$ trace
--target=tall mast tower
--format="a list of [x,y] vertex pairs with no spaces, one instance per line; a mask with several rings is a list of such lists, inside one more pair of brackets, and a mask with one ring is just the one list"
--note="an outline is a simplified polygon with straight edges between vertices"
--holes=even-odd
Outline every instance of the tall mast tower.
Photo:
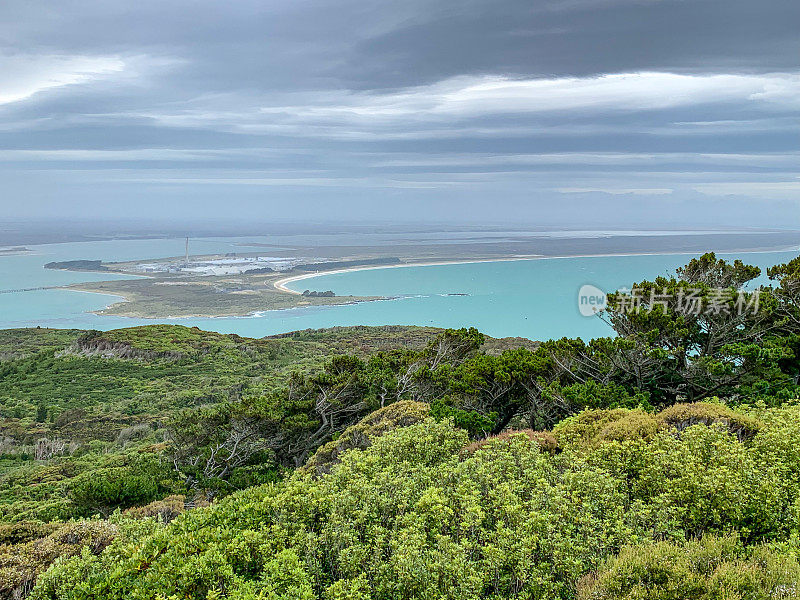
[[189,263],[189,237],[187,236],[185,240],[185,266],[188,267]]

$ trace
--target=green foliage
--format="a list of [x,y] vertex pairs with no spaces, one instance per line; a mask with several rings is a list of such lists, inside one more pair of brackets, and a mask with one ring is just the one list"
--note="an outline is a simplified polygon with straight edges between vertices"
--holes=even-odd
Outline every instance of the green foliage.
[[114,509],[146,504],[163,496],[176,487],[173,471],[155,459],[139,459],[130,461],[123,466],[92,470],[78,477],[70,484],[69,495],[70,499],[78,509],[86,514],[99,513],[107,517]]
[[[78,416],[58,423],[58,428],[74,437],[92,438],[101,434],[112,440],[121,427],[137,422],[152,420],[165,411],[240,398],[245,391],[255,393],[268,387],[293,369],[320,365],[330,350],[320,343],[279,339],[256,340],[173,325],[154,325],[103,332],[68,331],[56,336],[53,330],[11,330],[0,335],[0,348],[4,347],[3,340],[10,334],[20,338],[20,353],[7,353],[8,359],[0,358],[0,417],[33,419],[42,402],[56,418],[67,411],[79,411]],[[102,416],[104,427],[100,433],[92,419],[93,413]]]
[[70,522],[56,527],[54,531],[37,539],[18,542],[14,544],[0,543],[0,598],[22,598],[30,592],[37,577],[42,573],[59,557],[65,558],[80,554],[84,548],[93,555],[99,554],[116,536],[118,529],[116,525],[107,521],[88,520],[88,521]]
[[[788,490],[781,482],[774,466],[766,468],[758,454],[721,428],[696,425],[683,431],[679,437],[665,431],[643,450],[641,444],[629,444],[620,450],[629,453],[642,453],[631,491],[633,497],[651,507],[654,530],[664,536],[692,537],[708,533],[724,533],[736,529],[747,543],[786,536],[796,525],[792,504],[799,491],[793,487]],[[792,457],[779,456],[779,466],[793,472],[799,468]]]
[[47,524],[34,521],[25,521],[14,523],[6,523],[0,524],[0,545],[14,545],[26,542],[43,537],[52,532],[58,525],[53,523]]
[[[464,452],[468,434],[444,421],[430,419],[377,436],[367,448],[345,451],[326,476],[298,471],[284,481],[239,492],[201,510],[189,511],[145,537],[120,537],[100,556],[83,556],[58,563],[39,579],[34,599],[154,599],[160,594],[183,598],[250,597],[262,590],[311,598],[573,598],[580,593],[586,598],[748,598],[745,592],[766,584],[788,585],[796,575],[796,562],[760,547],[764,541],[786,549],[797,540],[800,489],[800,408],[761,409],[763,426],[751,440],[740,440],[719,423],[698,423],[680,431],[665,429],[653,435],[602,440],[595,445],[567,445],[559,455],[545,452],[536,432],[503,435]],[[597,432],[642,411],[609,410]],[[580,433],[591,425],[586,412],[563,425]],[[639,577],[653,582],[653,596],[635,596]],[[685,596],[684,579],[711,595]],[[741,541],[725,536],[734,531]],[[720,589],[731,596],[714,596]]]
[[561,444],[588,446],[596,445],[602,439],[601,434],[608,426],[618,422],[629,416],[629,411],[621,408],[614,409],[603,409],[585,410],[560,422],[552,431]]
[[281,467],[299,467],[321,446],[375,410],[392,403],[411,399],[432,401],[449,382],[449,373],[476,353],[485,338],[474,329],[444,330],[419,351],[401,350],[379,353],[366,359],[351,355],[334,356],[319,370],[311,372],[293,372],[282,386],[265,394],[198,410],[183,412],[169,424],[172,460],[189,485],[195,487],[211,487],[224,490],[235,470],[250,463],[253,456],[260,452],[268,452]]
[[[137,451],[132,457],[122,453],[106,453],[103,448],[98,448],[96,452],[88,452],[74,456],[60,457],[45,461],[26,461],[11,467],[0,477],[0,521],[42,521],[65,520],[82,516],[95,511],[96,507],[78,506],[70,497],[70,490],[75,483],[91,478],[91,474],[96,471],[123,469],[129,464],[142,462],[142,458]],[[161,476],[172,480],[175,485],[174,476],[168,471],[162,471]]]
[[131,508],[125,511],[125,515],[134,519],[155,518],[163,522],[168,522],[172,520],[180,514],[186,509],[186,498],[182,495],[172,495],[162,499],[156,500],[145,505]]
[[678,434],[695,425],[700,424],[708,426],[717,425],[735,435],[740,441],[752,439],[762,428],[762,423],[755,417],[737,412],[722,404],[711,402],[699,402],[688,404],[676,404],[656,414],[649,413],[641,409],[602,409],[586,410],[564,420],[555,427],[554,433],[561,443],[585,447],[593,447],[608,441],[641,440],[650,440],[661,431],[668,431],[671,435]]
[[16,360],[38,354],[46,354],[62,349],[73,342],[77,337],[83,333],[81,330],[55,329],[35,327],[35,328],[14,329],[0,330],[0,361]]
[[750,439],[760,430],[761,424],[757,419],[745,415],[739,414],[722,404],[710,402],[699,402],[690,404],[676,404],[662,411],[658,415],[659,419],[669,426],[681,431],[686,428],[699,423],[707,425],[719,423],[740,439]]
[[594,380],[589,380],[585,382],[566,385],[552,384],[543,392],[548,397],[561,397],[576,409],[599,409],[634,408],[641,407],[647,409],[652,408],[648,401],[648,393],[640,391],[632,394],[622,386],[613,382],[601,384]]
[[619,555],[608,561],[593,575],[581,582],[578,600],[768,600],[797,597],[800,580],[800,565],[794,556],[760,547],[745,552],[735,537],[720,537],[706,536],[700,540],[677,544],[667,542],[626,546]]
[[[251,420],[252,413],[240,398],[259,398],[284,384],[290,371],[306,371],[323,365],[328,357],[352,350],[365,358],[378,349],[407,345],[421,351],[439,331],[432,328],[344,328],[271,339],[257,340],[170,325],[157,325],[102,332],[86,332],[73,330],[31,329],[0,331],[0,521],[69,519],[84,514],[87,509],[76,505],[68,496],[75,478],[92,471],[118,467],[139,450],[160,454],[169,447],[165,427],[180,415],[189,426],[194,419],[197,435],[202,431],[200,420],[208,419],[207,426],[229,427],[231,418]],[[203,485],[223,492],[273,480],[278,476],[273,454],[256,447],[245,463],[229,469],[222,481],[212,472]],[[213,440],[202,436],[188,447],[204,454]],[[47,452],[39,452],[42,439],[53,446]],[[195,413],[194,417],[183,416],[181,412]],[[293,428],[299,423],[285,422]]]
[[613,441],[636,440],[649,440],[655,436],[662,428],[662,421],[658,418],[641,410],[637,409],[628,412],[618,420],[611,421],[602,428],[597,435],[597,439],[602,442]]
[[529,440],[537,444],[542,452],[546,452],[552,455],[559,453],[561,449],[556,438],[549,432],[528,430],[509,430],[497,435],[492,436],[478,440],[469,444],[462,449],[461,456],[468,456],[485,447],[497,444],[512,443],[515,438],[519,436],[525,436]]
[[756,291],[745,289],[746,284],[759,275],[760,269],[738,262],[728,263],[709,253],[677,270],[677,277],[662,277],[632,285],[637,294],[619,292],[609,295],[609,306],[603,317],[615,330],[620,338],[594,343],[593,348],[600,351],[583,357],[587,367],[610,376],[625,387],[648,390],[652,404],[662,407],[681,401],[695,401],[714,396],[724,396],[732,401],[741,398],[742,391],[766,388],[771,395],[797,386],[792,375],[798,357],[792,344],[787,344],[784,335],[797,335],[799,323],[785,318],[787,298],[773,288],[762,288]]
[[371,598],[482,598],[524,594],[539,598],[566,597],[578,577],[632,533],[624,522],[619,486],[593,470],[561,472],[525,435],[460,462],[458,454],[468,437],[445,422],[428,421],[379,436],[367,450],[346,452],[330,475],[317,479],[298,473],[284,484],[251,489],[225,499],[211,508],[187,513],[145,540],[120,540],[102,556],[62,562],[44,577],[34,598],[155,598],[160,590],[190,598],[205,598],[211,590],[225,590],[233,597],[252,592],[253,586],[274,585],[273,565],[278,561],[285,578],[281,588],[314,598],[355,597],[368,589]]
[[355,425],[349,427],[332,441],[319,448],[303,468],[308,469],[317,474],[328,473],[334,465],[338,464],[340,455],[345,452],[352,449],[365,449],[371,445],[374,439],[401,427],[406,427],[425,420],[432,411],[428,404],[410,401],[400,401],[371,413]]
[[698,258],[691,259],[685,266],[677,269],[677,275],[682,280],[694,284],[698,283],[718,288],[733,288],[738,289],[759,276],[761,272],[760,268],[745,264],[740,260],[736,260],[732,263],[728,263],[722,259],[717,259],[715,253],[711,252],[703,255]]
[[487,435],[495,429],[499,417],[498,413],[494,411],[484,415],[474,410],[466,410],[454,407],[450,398],[435,400],[430,406],[430,415],[435,418],[440,419],[448,418],[452,420],[456,426],[465,430],[473,437],[479,437]]

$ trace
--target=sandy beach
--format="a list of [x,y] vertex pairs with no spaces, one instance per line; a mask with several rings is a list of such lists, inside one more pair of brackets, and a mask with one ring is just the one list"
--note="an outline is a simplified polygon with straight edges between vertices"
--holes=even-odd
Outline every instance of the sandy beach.
[[286,285],[293,282],[323,276],[357,271],[400,268],[415,267],[438,266],[461,264],[469,264],[493,262],[502,262],[532,260],[544,258],[550,258],[540,255],[533,255],[529,256],[511,257],[483,259],[471,259],[444,261],[426,262],[412,262],[401,264],[371,266],[367,265],[327,271],[320,271],[286,277],[275,281],[272,285],[280,291],[301,296],[302,292],[290,289]]
[[[411,262],[399,264],[371,266],[371,265],[358,266],[326,271],[319,271],[290,276],[276,280],[272,285],[279,291],[301,296],[302,292],[288,288],[287,285],[293,282],[334,274],[369,270],[451,265],[536,260],[565,259],[616,257],[645,256],[675,256],[692,254],[692,252],[678,251],[676,252],[637,252],[615,253],[548,255],[531,255],[508,257],[451,260],[420,262]],[[757,253],[765,253],[781,251],[791,251],[795,248],[778,248],[765,250],[744,250],[740,252]]]

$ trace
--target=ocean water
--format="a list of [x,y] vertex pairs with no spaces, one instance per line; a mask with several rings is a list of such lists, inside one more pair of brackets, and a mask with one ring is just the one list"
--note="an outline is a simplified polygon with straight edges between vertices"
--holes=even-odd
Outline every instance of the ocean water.
[[[175,323],[215,331],[257,337],[300,329],[350,325],[376,325],[397,324],[451,327],[474,326],[491,336],[522,336],[540,340],[567,336],[588,338],[609,334],[609,328],[596,317],[582,317],[578,311],[577,292],[582,285],[591,284],[608,291],[671,273],[694,254],[561,258],[372,269],[319,276],[290,284],[293,289],[333,290],[338,295],[387,296],[393,299],[340,306],[303,308],[267,312],[240,318],[139,319],[99,316],[90,313],[118,300],[114,297],[63,290],[39,290],[0,294],[0,328],[40,326],[109,329],[151,323]],[[87,242],[34,246],[32,254],[0,256],[0,290],[40,287],[121,277],[106,274],[53,271],[42,269],[45,262],[80,259],[127,260],[180,256],[183,250],[184,239]],[[252,243],[274,243],[274,240],[228,238],[191,240],[192,254],[254,250]],[[721,255],[731,258],[737,257],[763,268],[795,258],[797,251]]]

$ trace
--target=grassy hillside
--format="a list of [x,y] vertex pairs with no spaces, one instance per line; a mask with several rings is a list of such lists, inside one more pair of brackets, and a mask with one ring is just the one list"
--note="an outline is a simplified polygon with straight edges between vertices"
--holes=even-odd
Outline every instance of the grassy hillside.
[[[154,325],[103,332],[47,329],[24,329],[0,331],[0,521],[47,520],[91,513],[92,507],[78,507],[69,490],[82,478],[100,469],[139,469],[142,452],[152,462],[159,462],[166,439],[165,424],[182,410],[198,410],[223,403],[235,403],[244,397],[258,397],[281,385],[290,373],[318,370],[331,356],[349,353],[363,358],[378,351],[401,348],[420,349],[441,330],[424,327],[359,327],[304,331],[259,340],[170,325]],[[158,492],[184,491],[167,464],[155,469],[164,482]],[[487,340],[488,351],[521,345],[534,346],[529,340]]]
[[[348,352],[365,355],[383,347],[422,347],[437,331],[431,328],[338,328],[334,330],[301,332],[276,338],[254,339],[171,325],[155,325],[101,332],[72,330],[30,329],[0,331],[0,416],[5,430],[34,435],[71,433],[83,439],[113,439],[121,427],[162,417],[175,409],[212,403],[265,389],[288,371],[319,366],[331,355]],[[90,427],[92,417],[102,417],[104,425],[102,432]]]

